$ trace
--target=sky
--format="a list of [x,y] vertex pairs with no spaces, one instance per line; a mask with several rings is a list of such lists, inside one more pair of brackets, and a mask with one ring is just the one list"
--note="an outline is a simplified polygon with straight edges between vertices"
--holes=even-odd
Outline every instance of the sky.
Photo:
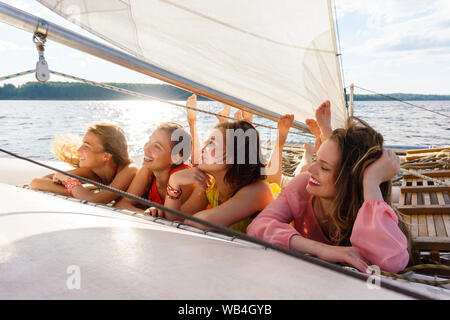
[[[450,0],[335,0],[345,86],[353,83],[357,86],[381,93],[393,93],[450,94]],[[121,82],[158,83],[159,81],[56,43],[48,41],[45,56],[51,69],[95,81],[104,82]],[[16,73],[34,68],[38,58],[31,34],[0,22],[0,76]],[[101,40],[63,19],[34,0],[0,0],[0,1],[43,18],[96,40]],[[34,81],[34,75],[29,75],[9,82],[17,85],[29,81]],[[68,81],[65,79],[52,76],[52,81]],[[364,91],[356,90],[356,93],[368,94]]]

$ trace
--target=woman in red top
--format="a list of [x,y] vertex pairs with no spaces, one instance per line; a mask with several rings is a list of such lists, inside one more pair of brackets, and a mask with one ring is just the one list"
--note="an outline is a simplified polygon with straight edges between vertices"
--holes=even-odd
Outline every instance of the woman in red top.
[[[128,193],[142,197],[156,203],[163,205],[166,194],[167,184],[170,176],[177,171],[192,167],[183,163],[183,157],[188,157],[190,150],[190,137],[180,124],[173,122],[167,122],[159,125],[150,137],[148,142],[144,145],[144,158],[142,166],[136,175],[127,191]],[[131,199],[124,198],[115,205],[117,207],[155,216],[164,217],[163,212],[151,207],[146,210]],[[188,185],[183,188],[181,198],[182,202],[189,197],[192,191],[193,187]],[[175,149],[177,145],[186,145],[187,151]],[[178,137],[181,139],[175,142],[173,137]]]

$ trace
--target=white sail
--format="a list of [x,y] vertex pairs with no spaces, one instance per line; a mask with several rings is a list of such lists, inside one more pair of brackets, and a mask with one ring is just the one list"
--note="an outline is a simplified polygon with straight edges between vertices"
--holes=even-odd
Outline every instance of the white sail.
[[296,121],[304,122],[305,118],[313,118],[315,110],[320,103],[327,99],[332,102],[333,127],[342,126],[347,116],[337,52],[331,8],[329,0],[264,0],[252,1],[230,0],[225,1],[195,0],[186,1],[178,0],[38,0],[48,8],[138,58],[181,76],[278,114],[294,113]]

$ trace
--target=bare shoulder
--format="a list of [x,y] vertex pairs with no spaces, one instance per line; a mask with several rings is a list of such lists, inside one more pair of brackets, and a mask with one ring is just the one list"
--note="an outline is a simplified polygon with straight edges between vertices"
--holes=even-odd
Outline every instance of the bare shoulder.
[[79,176],[93,180],[98,181],[98,177],[97,176],[91,169],[83,167],[80,167],[69,171],[68,172]]
[[257,201],[262,203],[266,203],[272,201],[273,197],[272,192],[268,184],[262,181],[257,181],[240,189],[236,194],[235,197],[243,198],[249,201]]
[[139,170],[138,166],[136,164],[132,163],[129,164],[123,168],[123,172],[124,171],[128,173],[136,174]]

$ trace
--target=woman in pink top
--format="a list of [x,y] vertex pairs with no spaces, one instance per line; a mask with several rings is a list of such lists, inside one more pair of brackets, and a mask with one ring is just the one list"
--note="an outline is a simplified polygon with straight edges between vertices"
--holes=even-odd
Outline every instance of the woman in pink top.
[[[362,120],[352,117],[348,121],[346,128],[332,131],[329,123],[329,101],[319,108],[327,113],[325,118],[317,118],[322,134],[322,140],[317,155],[317,160],[309,166],[308,171],[297,176],[283,189],[280,195],[259,214],[247,228],[248,234],[276,244],[316,256],[321,259],[333,262],[347,263],[366,273],[368,265],[378,265],[383,271],[396,272],[404,269],[409,261],[407,236],[400,229],[403,225],[395,211],[389,206],[391,186],[390,179],[398,173],[400,168],[399,158],[391,151],[383,149],[383,137]],[[295,227],[290,225],[293,220]]]

